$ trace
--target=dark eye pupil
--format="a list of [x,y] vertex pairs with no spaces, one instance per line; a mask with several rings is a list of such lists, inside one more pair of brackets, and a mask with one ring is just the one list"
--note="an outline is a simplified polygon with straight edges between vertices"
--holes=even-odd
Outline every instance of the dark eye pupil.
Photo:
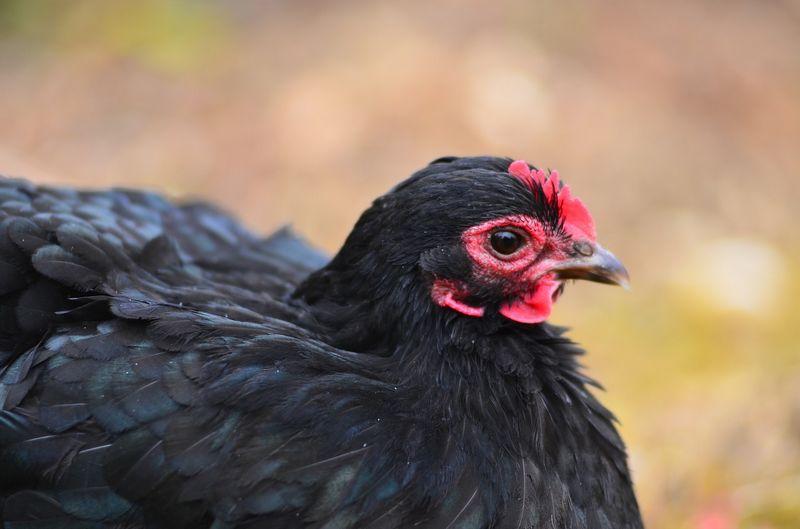
[[522,245],[522,238],[517,234],[510,231],[498,231],[491,234],[490,242],[493,249],[500,254],[507,255],[514,253]]

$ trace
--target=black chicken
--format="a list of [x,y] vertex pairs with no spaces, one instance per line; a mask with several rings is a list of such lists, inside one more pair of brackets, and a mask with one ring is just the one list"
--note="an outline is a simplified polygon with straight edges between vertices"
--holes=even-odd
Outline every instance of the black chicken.
[[467,529],[552,528],[622,529],[642,527],[621,441],[612,416],[588,390],[595,383],[581,373],[577,359],[582,351],[545,321],[567,278],[623,284],[628,276],[618,261],[596,243],[592,217],[556,176],[508,159],[447,157],[435,161],[377,200],[361,217],[340,251],[330,262],[285,229],[261,240],[223,214],[205,205],[176,206],[153,194],[128,191],[88,192],[34,186],[19,180],[0,180],[0,514],[6,529],[87,528],[372,528]]

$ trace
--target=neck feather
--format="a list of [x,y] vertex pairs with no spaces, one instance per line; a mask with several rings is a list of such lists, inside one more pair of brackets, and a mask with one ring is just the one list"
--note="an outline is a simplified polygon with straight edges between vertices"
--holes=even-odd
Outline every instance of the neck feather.
[[610,430],[609,443],[619,445],[611,414],[594,398],[587,386],[597,384],[581,373],[578,358],[584,352],[563,335],[565,329],[547,324],[523,325],[508,321],[496,314],[474,319],[434,305],[418,278],[411,275],[396,277],[390,282],[372,282],[369,277],[340,270],[323,269],[311,276],[295,293],[309,305],[310,312],[330,343],[338,347],[374,356],[395,384],[408,389],[406,408],[421,416],[435,417],[443,421],[475,425],[501,433],[511,451],[545,450],[545,444],[562,442],[574,429],[585,431],[588,417],[597,422],[597,430]]

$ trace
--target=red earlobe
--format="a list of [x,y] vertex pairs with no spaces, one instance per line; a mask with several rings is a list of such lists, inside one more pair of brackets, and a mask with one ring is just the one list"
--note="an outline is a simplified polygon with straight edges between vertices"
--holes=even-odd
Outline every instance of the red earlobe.
[[458,300],[466,296],[466,292],[462,285],[455,281],[444,279],[435,279],[432,286],[431,295],[434,302],[440,306],[449,308],[468,316],[475,317],[483,317],[485,310],[483,307],[475,307]]

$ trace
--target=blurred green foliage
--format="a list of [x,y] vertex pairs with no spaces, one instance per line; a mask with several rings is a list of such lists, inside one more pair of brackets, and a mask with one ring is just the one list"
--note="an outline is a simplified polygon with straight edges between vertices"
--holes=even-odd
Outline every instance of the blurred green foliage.
[[112,53],[142,61],[146,65],[169,71],[182,71],[200,69],[223,43],[227,26],[224,12],[217,9],[215,3],[201,0],[142,0],[134,2],[121,2],[114,0],[94,0],[77,2],[66,0],[4,0],[0,5],[0,30],[7,35],[16,35],[40,46],[64,48],[77,47],[102,49]]

